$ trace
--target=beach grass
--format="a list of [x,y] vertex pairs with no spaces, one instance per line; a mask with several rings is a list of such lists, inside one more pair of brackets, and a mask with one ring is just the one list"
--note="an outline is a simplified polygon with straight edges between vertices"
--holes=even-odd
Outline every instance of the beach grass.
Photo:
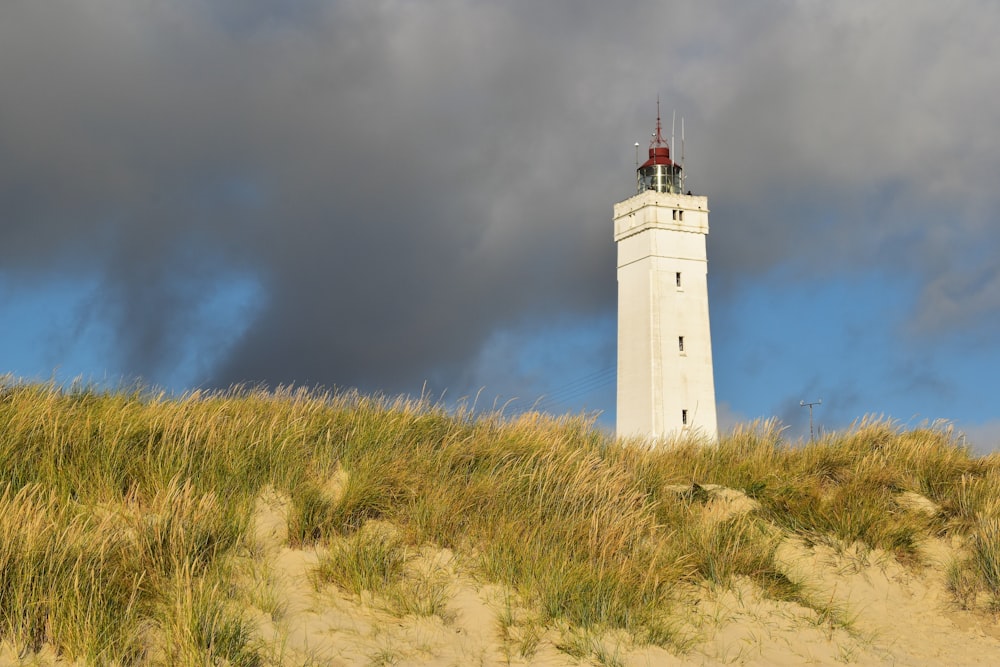
[[[288,388],[271,391],[245,387],[176,396],[140,389],[108,391],[86,386],[60,387],[5,378],[0,387],[0,641],[27,655],[49,646],[60,655],[89,664],[204,663],[263,665],[276,652],[263,646],[239,601],[248,595],[232,572],[234,559],[253,551],[250,520],[256,500],[269,488],[289,497],[288,546],[321,551],[315,583],[378,600],[392,614],[449,617],[449,588],[436,571],[416,567],[420,550],[429,546],[454,552],[455,566],[478,581],[504,587],[531,614],[518,624],[512,611],[500,625],[513,654],[531,657],[546,631],[557,629],[566,652],[603,664],[619,664],[618,652],[595,638],[609,629],[680,653],[690,645],[688,596],[697,586],[727,587],[748,581],[765,596],[810,608],[820,623],[843,616],[790,577],[774,554],[783,540],[863,546],[888,552],[904,563],[917,567],[925,540],[948,535],[968,545],[948,574],[953,594],[966,606],[1000,607],[1000,510],[995,492],[1000,463],[995,457],[976,457],[944,423],[905,428],[884,418],[869,418],[810,443],[787,441],[775,420],[742,425],[713,444],[691,439],[656,448],[646,442],[618,442],[586,416],[476,414],[469,408],[449,409],[425,400]],[[733,490],[748,501],[737,511],[727,511],[717,489]],[[930,512],[905,500],[915,494],[927,501]]]

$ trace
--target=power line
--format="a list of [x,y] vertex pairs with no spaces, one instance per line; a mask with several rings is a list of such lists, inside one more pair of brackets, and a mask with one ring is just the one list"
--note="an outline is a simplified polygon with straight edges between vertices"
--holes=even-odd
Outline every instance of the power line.
[[564,384],[550,392],[542,396],[532,405],[532,409],[541,411],[552,412],[561,406],[567,406],[574,400],[614,383],[616,378],[616,367],[611,366],[591,373]]

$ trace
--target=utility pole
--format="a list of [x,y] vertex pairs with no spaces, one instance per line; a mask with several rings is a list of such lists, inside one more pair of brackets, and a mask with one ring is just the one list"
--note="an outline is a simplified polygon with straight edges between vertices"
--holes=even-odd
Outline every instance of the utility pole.
[[810,433],[810,442],[814,441],[813,416],[813,407],[817,405],[822,405],[822,399],[817,399],[816,401],[810,402],[805,402],[804,400],[800,400],[800,406],[803,407],[809,406]]

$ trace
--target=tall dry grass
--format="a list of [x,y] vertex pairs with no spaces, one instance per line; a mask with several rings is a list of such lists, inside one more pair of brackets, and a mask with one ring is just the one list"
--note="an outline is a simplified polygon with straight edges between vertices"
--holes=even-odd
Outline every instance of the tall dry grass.
[[[289,540],[295,546],[319,545],[328,555],[316,576],[351,591],[379,594],[401,613],[445,614],[446,596],[439,587],[416,587],[401,574],[412,554],[424,543],[454,550],[462,567],[484,580],[500,583],[537,612],[537,624],[589,629],[618,628],[643,641],[680,649],[685,640],[673,630],[687,592],[697,585],[728,586],[737,578],[750,579],[767,595],[813,607],[818,615],[830,612],[786,576],[773,555],[785,535],[886,549],[908,562],[917,562],[921,542],[938,534],[967,538],[968,557],[954,566],[953,589],[966,600],[1000,595],[997,460],[974,457],[943,424],[907,429],[885,419],[862,419],[850,429],[809,444],[788,442],[773,420],[744,425],[714,445],[684,441],[659,449],[615,441],[584,417],[475,415],[469,410],[448,411],[426,401],[282,388],[272,392],[251,388],[171,397],[141,390],[113,391],[21,383],[8,378],[0,388],[0,640],[28,653],[48,644],[66,656],[93,664],[141,662],[267,664],[273,653],[260,646],[234,600],[228,562],[250,548],[248,516],[265,487],[290,496]],[[758,509],[719,521],[706,521],[709,483],[741,490],[756,501]],[[940,509],[932,515],[913,509],[902,497],[905,492],[922,494]],[[373,519],[395,526],[392,539],[371,536]],[[333,494],[330,480],[345,480]]]

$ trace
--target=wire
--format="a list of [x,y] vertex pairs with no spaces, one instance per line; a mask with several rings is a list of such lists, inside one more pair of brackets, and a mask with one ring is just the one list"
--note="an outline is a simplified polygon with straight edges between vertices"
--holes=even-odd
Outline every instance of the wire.
[[569,406],[576,399],[613,384],[616,379],[616,367],[612,366],[594,372],[571,381],[542,396],[532,404],[531,409],[546,412],[553,412],[564,406]]

